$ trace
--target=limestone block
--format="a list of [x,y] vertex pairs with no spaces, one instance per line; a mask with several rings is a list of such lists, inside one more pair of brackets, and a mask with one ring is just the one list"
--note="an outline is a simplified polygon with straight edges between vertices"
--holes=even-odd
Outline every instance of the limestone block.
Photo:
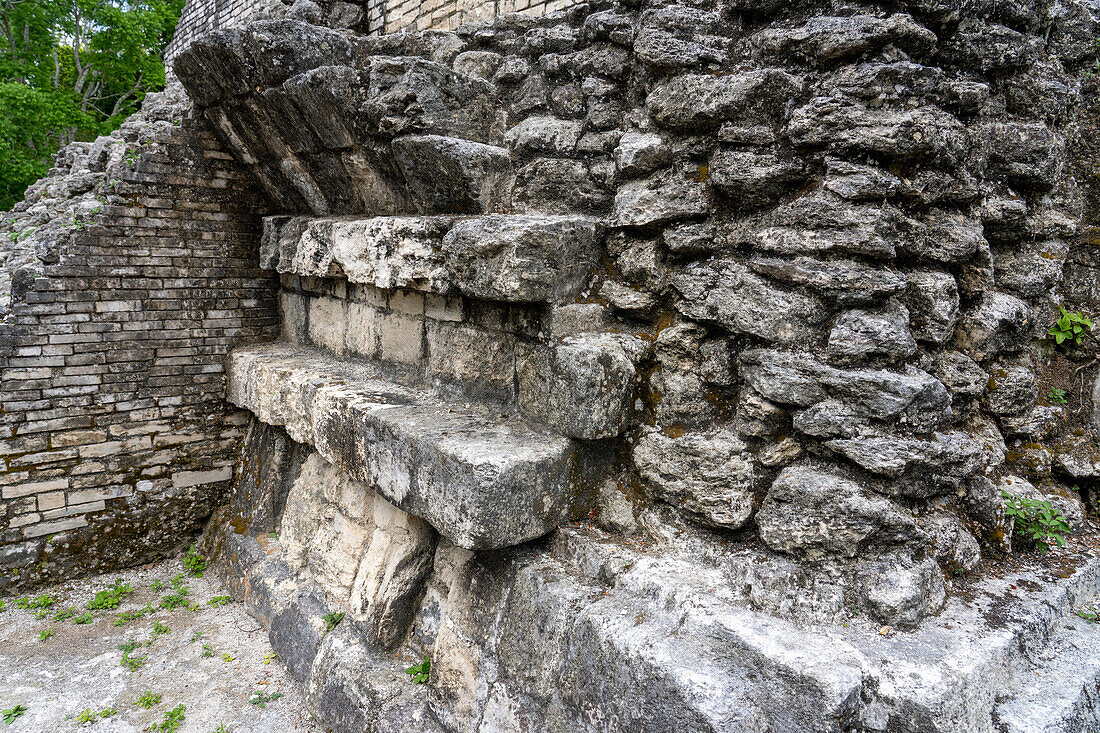
[[778,69],[756,69],[727,75],[681,75],[657,86],[646,99],[648,113],[662,126],[674,129],[706,129],[726,120],[733,120],[743,123],[759,121],[765,122],[775,118],[775,112],[800,91],[801,83],[796,77]]
[[908,288],[902,298],[909,310],[910,323],[914,335],[918,340],[942,343],[952,334],[958,317],[960,300],[956,281],[951,275],[942,272],[918,270],[908,274]]
[[393,312],[391,313],[378,313],[377,320],[379,339],[378,358],[384,361],[413,366],[419,364],[423,353],[425,327],[423,318]]
[[813,296],[778,288],[751,272],[748,267],[733,259],[713,259],[688,265],[672,276],[672,283],[684,298],[677,308],[688,318],[717,323],[734,332],[756,336],[774,342],[791,344],[802,343],[813,338],[827,316],[827,310],[821,300]]
[[516,355],[515,338],[509,334],[498,333],[458,324],[429,322],[426,327],[427,357],[427,375],[432,379],[462,385],[468,393],[484,396],[504,402],[511,402],[515,400]]
[[548,347],[536,346],[521,352],[518,365],[519,402],[525,413],[551,426],[569,437],[591,440],[617,436],[630,425],[634,407],[637,362],[644,352],[644,345],[635,338],[593,333],[567,337]]
[[634,464],[642,477],[661,499],[686,512],[703,524],[731,529],[739,529],[747,524],[754,510],[754,460],[746,445],[728,430],[711,433],[689,433],[672,438],[659,431],[649,429],[633,450]]
[[599,228],[595,219],[578,216],[513,216],[496,215],[458,221],[443,239],[443,254],[460,291],[471,297],[514,302],[533,302],[556,301],[569,297],[580,291],[599,256]]
[[309,339],[311,343],[325,348],[337,354],[343,353],[345,347],[347,323],[347,302],[341,299],[326,297],[309,299]]
[[422,518],[455,544],[472,549],[504,547],[541,536],[569,517],[579,493],[574,478],[575,448],[569,440],[523,420],[439,400],[380,378],[369,366],[339,361],[317,350],[271,345],[236,350],[231,357],[229,398],[269,424],[284,426],[291,438],[314,446],[325,459],[370,487],[402,510]]
[[392,142],[397,163],[407,182],[410,199],[416,207],[425,213],[483,213],[510,209],[513,174],[510,154],[505,148],[437,135],[402,136]]
[[907,283],[905,274],[889,269],[872,267],[848,260],[834,260],[824,261],[807,257],[781,258],[755,257],[748,264],[753,271],[774,280],[811,289],[842,305],[860,304],[882,299],[904,292]]
[[832,555],[853,557],[873,547],[886,548],[914,541],[923,536],[911,517],[904,514],[887,499],[867,494],[853,481],[831,471],[805,466],[793,466],[783,470],[772,485],[756,518],[762,540],[772,549],[810,560],[820,559]]
[[896,362],[909,358],[916,350],[917,344],[909,330],[910,314],[904,306],[893,300],[878,310],[851,310],[843,312],[837,319],[830,333],[826,353],[831,362],[839,364],[852,364],[871,363],[877,360]]

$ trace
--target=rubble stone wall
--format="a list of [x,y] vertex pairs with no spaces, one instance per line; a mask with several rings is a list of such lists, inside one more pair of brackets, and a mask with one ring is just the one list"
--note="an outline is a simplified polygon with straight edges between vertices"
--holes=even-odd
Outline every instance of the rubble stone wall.
[[[995,3],[964,9],[922,2],[835,6],[720,3],[582,4],[538,18],[510,14],[444,32],[344,33],[295,12],[199,40],[176,59],[175,70],[227,149],[252,172],[277,214],[264,219],[261,266],[280,274],[283,335],[277,343],[232,352],[228,399],[255,416],[239,462],[233,502],[208,525],[205,542],[227,580],[268,627],[277,651],[304,681],[320,716],[343,730],[390,730],[411,719],[427,730],[989,730],[1027,707],[1021,681],[1043,676],[1001,642],[1043,628],[1025,599],[1009,613],[990,609],[1016,561],[1002,493],[1054,503],[1072,525],[1068,575],[1018,586],[1053,599],[1052,619],[1099,591],[1087,509],[1095,509],[1100,456],[1092,414],[1090,349],[1056,349],[1045,336],[1061,306],[1090,307],[1092,170],[1087,154],[1098,22],[1090,6]],[[430,653],[433,669],[426,697],[392,689],[385,670]],[[1087,727],[1100,711],[1068,694],[1066,719]],[[346,626],[326,637],[311,620],[347,609]],[[1093,672],[1075,671],[1070,688],[1088,691]],[[382,639],[377,613],[395,619]],[[912,643],[882,644],[900,629]],[[387,507],[369,518],[358,506]]]
[[224,357],[233,346],[276,335],[274,282],[256,266],[259,203],[246,177],[200,119],[191,116],[187,102],[166,93],[149,97],[144,110],[111,136],[71,146],[60,153],[52,170],[0,224],[4,237],[16,246],[6,251],[4,316],[0,322],[0,524],[0,588],[10,588],[143,562],[170,553],[202,524],[230,483],[234,453],[245,428],[240,413],[224,404]]

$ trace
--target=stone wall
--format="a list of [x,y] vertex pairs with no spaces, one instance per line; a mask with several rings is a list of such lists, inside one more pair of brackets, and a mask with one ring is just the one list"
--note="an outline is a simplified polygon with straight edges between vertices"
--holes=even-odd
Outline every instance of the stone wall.
[[273,280],[255,266],[260,201],[252,194],[248,180],[185,101],[166,93],[148,97],[144,109],[113,135],[63,149],[51,171],[0,224],[12,248],[7,249],[0,335],[0,527],[0,588],[7,589],[86,572],[136,564],[173,552],[203,521],[223,495],[231,477],[233,456],[245,426],[241,415],[222,401],[225,385],[223,360],[231,347],[277,334]]
[[[510,15],[456,29],[375,36],[335,31],[295,14],[200,39],[177,58],[174,69],[231,154],[252,172],[278,214],[264,219],[261,265],[280,274],[283,334],[278,343],[233,351],[228,398],[254,415],[231,503],[207,526],[206,543],[227,580],[260,618],[322,717],[339,730],[399,730],[403,719],[425,730],[973,730],[1030,730],[1034,689],[1058,701],[1042,713],[1068,730],[1097,724],[1096,664],[1082,661],[1063,677],[1049,657],[1095,638],[1072,611],[1100,594],[1093,524],[1100,457],[1088,388],[1096,373],[1089,349],[1056,349],[1044,338],[1059,306],[1088,307],[1091,244],[1081,221],[1093,177],[1080,153],[1089,124],[1097,21],[1088,5],[955,8],[926,4],[824,6],[736,3],[583,4],[539,18]],[[1007,518],[1002,492],[1055,504],[1074,530],[1053,571]],[[391,670],[429,653],[434,666],[426,697],[393,687]],[[326,637],[315,619],[347,609],[347,624]],[[383,635],[377,613],[393,613]]]
[[195,39],[213,30],[240,26],[246,19],[279,3],[274,0],[187,0],[172,40],[164,51],[165,62],[169,63]]

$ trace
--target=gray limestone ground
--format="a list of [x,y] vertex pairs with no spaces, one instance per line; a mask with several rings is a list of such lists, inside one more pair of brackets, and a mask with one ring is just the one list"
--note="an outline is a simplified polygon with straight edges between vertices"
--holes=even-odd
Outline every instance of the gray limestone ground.
[[[0,613],[0,709],[24,704],[28,711],[5,729],[15,733],[39,733],[85,729],[100,733],[134,733],[163,720],[168,710],[184,704],[186,717],[178,733],[214,733],[220,724],[232,733],[322,733],[306,710],[300,690],[278,658],[269,657],[271,649],[265,630],[236,602],[212,608],[210,598],[229,594],[209,572],[201,578],[187,577],[192,607],[163,610],[116,628],[114,622],[121,612],[138,610],[151,603],[155,608],[171,589],[171,578],[184,571],[180,560],[169,561],[57,585],[38,591],[58,599],[46,619],[36,620],[36,611],[16,608],[14,598],[3,598],[5,610]],[[135,589],[116,610],[93,612],[94,622],[84,625],[54,618],[55,613],[73,607],[78,617],[96,592],[120,579]],[[171,632],[158,637],[152,646],[133,651],[134,656],[148,654],[148,660],[135,672],[122,666],[119,645],[128,640],[149,640],[155,620],[167,625]],[[75,718],[85,709],[100,711],[113,707],[118,713],[93,724],[77,722]],[[261,708],[247,701],[258,689],[283,696]],[[147,710],[137,705],[135,700],[148,690],[163,695],[160,703]],[[53,636],[39,642],[40,631],[53,628]],[[157,590],[150,587],[159,580],[168,587]],[[215,651],[204,657],[203,643]]]

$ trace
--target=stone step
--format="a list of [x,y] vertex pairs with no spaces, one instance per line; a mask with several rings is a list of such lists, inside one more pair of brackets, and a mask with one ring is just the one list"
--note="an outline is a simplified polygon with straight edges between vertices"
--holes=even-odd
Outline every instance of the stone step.
[[386,289],[403,288],[446,294],[462,294],[472,298],[519,303],[555,302],[570,299],[582,290],[599,257],[600,222],[592,217],[578,216],[495,214],[470,217],[434,216],[337,217],[320,218],[275,216],[265,218],[261,250],[261,266],[281,273],[319,277],[345,277],[348,281]]
[[1059,629],[1051,643],[1039,654],[1029,660],[1030,664],[1016,675],[1014,695],[997,706],[995,716],[1001,733],[1068,733],[1100,730],[1100,624],[1091,623],[1074,614],[1059,617],[1057,621]]
[[445,402],[426,392],[396,384],[371,365],[336,358],[319,349],[274,344],[238,349],[230,355],[228,399],[269,425],[282,426],[293,440],[312,446],[328,461],[367,484],[400,509],[424,519],[454,544],[471,549],[502,548],[542,536],[569,518],[580,495],[577,445],[571,440],[512,414],[496,412],[486,407]]

